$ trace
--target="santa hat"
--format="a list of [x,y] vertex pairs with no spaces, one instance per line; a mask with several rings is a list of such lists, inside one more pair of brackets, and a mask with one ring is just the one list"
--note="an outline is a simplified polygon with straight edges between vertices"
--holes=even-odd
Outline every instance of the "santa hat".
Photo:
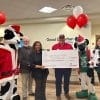
[[10,26],[18,33],[20,33],[20,25],[14,24]]
[[80,34],[77,39],[78,44],[81,44],[85,42],[84,36],[83,38]]
[[20,25],[14,24],[13,25],[9,25],[6,29],[13,31],[14,31],[21,36],[23,36],[23,33],[20,32]]

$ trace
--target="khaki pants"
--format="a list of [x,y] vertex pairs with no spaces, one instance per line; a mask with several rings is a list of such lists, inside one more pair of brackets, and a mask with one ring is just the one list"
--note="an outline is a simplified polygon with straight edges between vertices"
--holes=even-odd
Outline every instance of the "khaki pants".
[[32,93],[32,86],[33,78],[31,77],[31,73],[23,73],[21,74],[22,78],[22,97],[27,97],[28,92],[29,93]]

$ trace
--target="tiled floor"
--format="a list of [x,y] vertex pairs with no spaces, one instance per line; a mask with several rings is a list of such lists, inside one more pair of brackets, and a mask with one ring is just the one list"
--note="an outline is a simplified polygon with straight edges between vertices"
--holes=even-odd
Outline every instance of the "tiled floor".
[[[46,92],[47,90],[46,94],[47,96],[47,100],[56,100],[55,91],[55,84],[53,83],[47,83],[47,88]],[[72,100],[88,100],[86,99],[77,99],[75,96],[75,92],[80,90],[80,86],[75,84],[76,85],[70,85],[70,94],[72,98]],[[20,95],[22,95],[21,86],[22,88],[21,82],[21,78],[19,78],[18,83],[18,91]],[[98,96],[98,100],[100,100],[100,85],[96,85],[98,86],[95,86],[97,95]],[[28,99],[29,100],[34,100],[34,97],[33,96],[29,96]],[[63,94],[62,95],[62,100],[66,100]],[[33,91],[34,89],[34,83],[33,85]]]

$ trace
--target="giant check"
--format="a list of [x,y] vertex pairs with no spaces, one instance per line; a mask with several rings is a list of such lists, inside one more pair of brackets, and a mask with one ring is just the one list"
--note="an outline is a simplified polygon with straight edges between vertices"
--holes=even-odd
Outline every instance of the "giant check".
[[79,68],[79,62],[78,51],[76,50],[53,50],[49,51],[43,51],[42,54],[42,65],[43,65],[47,68]]

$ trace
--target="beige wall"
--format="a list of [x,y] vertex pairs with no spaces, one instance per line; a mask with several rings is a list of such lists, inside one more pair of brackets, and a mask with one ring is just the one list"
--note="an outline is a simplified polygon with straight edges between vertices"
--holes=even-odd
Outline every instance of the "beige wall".
[[[90,42],[91,41],[90,45],[92,49],[93,47],[95,46],[91,44],[94,43],[95,43],[95,36],[96,34],[100,34],[100,24],[96,25],[92,24],[94,25],[89,25],[89,27],[88,28],[84,28],[80,30],[81,29],[77,28],[73,30],[67,27],[66,25],[67,24],[63,22],[61,23],[53,23],[37,24],[30,24],[27,22],[29,24],[22,24],[21,26],[21,30],[24,34],[29,36],[31,40],[31,44],[36,40],[40,40],[42,43],[45,49],[46,48],[50,48],[53,43],[54,45],[55,41],[49,41],[48,43],[47,38],[53,39],[57,37],[59,33],[60,34],[65,34],[67,38],[68,37],[72,38],[74,37],[81,33],[81,34],[87,38],[89,38]],[[1,25],[0,32],[3,32],[5,26],[2,27]]]
[[[91,37],[91,24],[89,24],[87,28],[83,28],[81,29],[77,27],[73,30],[69,28],[66,24],[67,23],[48,23],[44,24],[26,24],[21,26],[21,29],[24,34],[30,37],[31,43],[31,45],[34,41],[38,40],[42,42],[44,48],[47,49],[51,48],[51,46],[56,42],[55,40],[58,36],[60,34],[65,34],[66,37],[71,38],[75,38],[75,37],[79,35],[77,34],[81,34],[86,38],[90,39]],[[52,41],[48,41],[48,37],[49,39],[53,39]]]
[[[100,24],[96,25],[92,25],[92,29],[91,38],[91,43],[94,43],[95,44],[96,39],[95,38],[96,35],[100,35]],[[95,45],[92,45],[92,49],[93,48]]]

